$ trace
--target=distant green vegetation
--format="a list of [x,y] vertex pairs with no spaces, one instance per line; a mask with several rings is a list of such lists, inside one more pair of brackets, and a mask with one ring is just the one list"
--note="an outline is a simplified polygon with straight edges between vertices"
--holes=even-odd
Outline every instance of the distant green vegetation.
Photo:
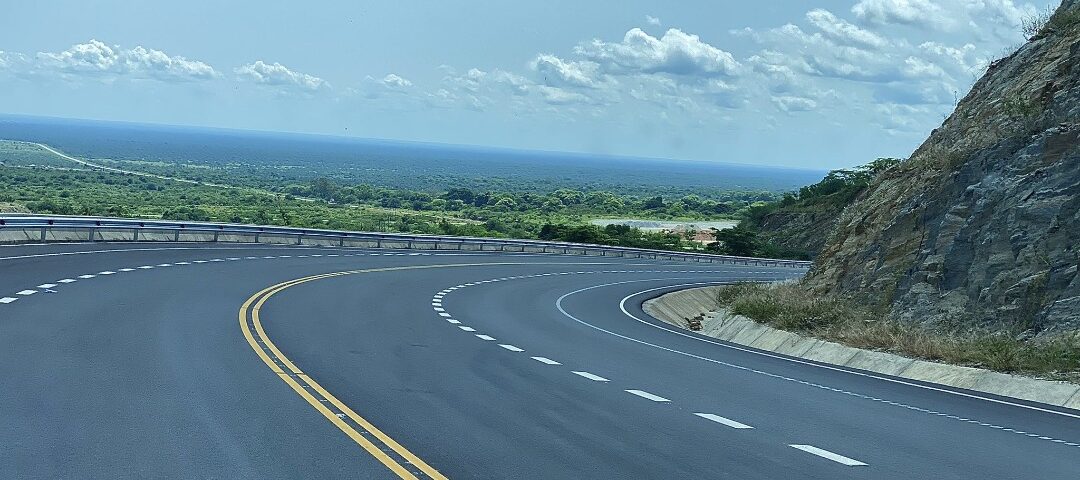
[[244,223],[332,229],[496,237],[531,238],[674,250],[702,250],[707,247],[690,240],[692,233],[651,232],[620,225],[602,227],[588,224],[589,219],[614,216],[647,219],[708,220],[737,218],[755,206],[779,197],[771,192],[720,192],[707,199],[693,193],[672,199],[657,195],[642,197],[605,191],[586,192],[564,188],[544,193],[513,189],[476,191],[468,188],[452,188],[442,193],[348,183],[320,177],[307,181],[285,180],[276,183],[264,175],[246,175],[243,169],[202,166],[192,168],[133,162],[115,162],[109,166],[200,181],[227,184],[233,188],[186,183],[165,179],[95,170],[63,160],[31,144],[0,141],[0,203],[24,207],[35,213],[94,215],[140,218]]
[[870,185],[871,181],[880,173],[900,163],[902,159],[892,158],[879,158],[869,163],[850,169],[831,170],[820,182],[803,187],[797,192],[786,194],[778,201],[752,207],[747,210],[747,217],[752,220],[782,209],[790,211],[823,210],[835,210],[849,204]]
[[741,212],[743,219],[736,228],[716,232],[718,243],[709,246],[710,250],[732,255],[810,260],[822,246],[843,209],[854,201],[870,184],[878,174],[900,163],[901,159],[889,158],[880,158],[872,162],[852,169],[831,170],[820,182],[803,187],[798,191],[785,194],[779,200],[753,204]]

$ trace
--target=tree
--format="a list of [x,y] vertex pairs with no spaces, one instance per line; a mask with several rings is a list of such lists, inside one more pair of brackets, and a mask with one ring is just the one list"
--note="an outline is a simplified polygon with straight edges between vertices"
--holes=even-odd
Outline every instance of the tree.
[[707,248],[724,254],[738,256],[752,256],[756,253],[758,245],[757,237],[755,232],[747,228],[738,226],[721,230],[713,228],[714,236],[718,241],[709,244]]
[[464,203],[470,204],[474,202],[475,194],[471,190],[464,188],[450,188],[443,197],[447,200],[458,200]]
[[656,196],[646,200],[643,204],[643,208],[651,210],[664,208],[664,202],[662,196]]

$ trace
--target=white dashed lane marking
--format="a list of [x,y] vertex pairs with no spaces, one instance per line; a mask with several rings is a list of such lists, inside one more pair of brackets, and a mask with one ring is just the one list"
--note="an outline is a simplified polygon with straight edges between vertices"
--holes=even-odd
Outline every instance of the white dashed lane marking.
[[558,362],[545,357],[537,356],[531,357],[531,358],[539,362],[549,365],[562,365]]
[[628,393],[657,402],[670,402],[670,400],[666,398],[641,390],[630,389],[628,390],[624,390]]
[[28,289],[24,290],[17,292],[16,291],[16,295],[27,296],[37,293],[37,291]]
[[452,324],[460,324],[460,321],[451,318],[447,318],[446,321]]
[[483,334],[477,334],[476,337],[482,340],[489,341],[494,341],[495,339],[496,338]]
[[116,273],[117,272],[111,271],[101,271],[103,272],[99,272],[98,275],[112,275]]
[[752,429],[753,427],[730,419],[713,414],[707,413],[693,413],[695,415],[732,428],[739,429]]
[[520,352],[524,351],[524,350],[516,346],[509,344],[500,344],[499,346],[507,350],[514,352]]
[[67,278],[56,281],[59,283],[64,284],[72,283],[76,281],[75,279]]
[[57,286],[57,284],[47,283],[39,285],[38,284],[37,288],[46,289],[53,288]]
[[464,331],[470,332],[474,332],[477,331],[473,328],[468,326],[461,326],[457,327]]
[[96,275],[92,274],[84,274],[86,275],[81,275],[76,278],[83,279],[88,279],[96,277]]
[[440,315],[438,316],[447,317],[451,317],[451,314],[443,312],[438,314]]
[[571,373],[575,374],[590,380],[601,382],[608,382],[608,379],[588,372],[582,371],[572,371]]
[[8,304],[13,302],[17,300],[17,298],[9,297],[2,297],[4,298],[0,298],[0,304]]
[[808,453],[848,466],[866,466],[867,464],[857,460],[809,445],[793,444],[789,446]]

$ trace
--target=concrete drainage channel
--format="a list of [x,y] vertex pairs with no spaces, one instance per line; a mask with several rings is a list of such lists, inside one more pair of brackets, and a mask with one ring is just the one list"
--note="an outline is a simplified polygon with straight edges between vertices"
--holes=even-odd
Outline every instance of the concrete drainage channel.
[[766,351],[819,362],[914,380],[1080,410],[1080,384],[1042,380],[976,368],[951,365],[908,358],[888,353],[860,349],[804,336],[763,325],[747,318],[720,311],[715,297],[721,286],[710,286],[675,291],[647,301],[642,305],[646,313],[665,322],[683,328],[688,328],[687,320],[702,316],[700,333],[717,339]]

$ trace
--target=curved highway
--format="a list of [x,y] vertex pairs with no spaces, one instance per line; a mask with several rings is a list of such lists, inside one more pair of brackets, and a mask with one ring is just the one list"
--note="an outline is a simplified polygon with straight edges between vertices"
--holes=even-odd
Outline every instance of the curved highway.
[[784,267],[714,265],[565,255],[375,250],[313,247],[126,243],[0,247],[0,478],[1005,478],[1080,479],[1080,412],[822,365],[728,344],[670,327],[643,314],[641,301],[674,289],[742,280],[775,280],[796,277],[802,271]]

